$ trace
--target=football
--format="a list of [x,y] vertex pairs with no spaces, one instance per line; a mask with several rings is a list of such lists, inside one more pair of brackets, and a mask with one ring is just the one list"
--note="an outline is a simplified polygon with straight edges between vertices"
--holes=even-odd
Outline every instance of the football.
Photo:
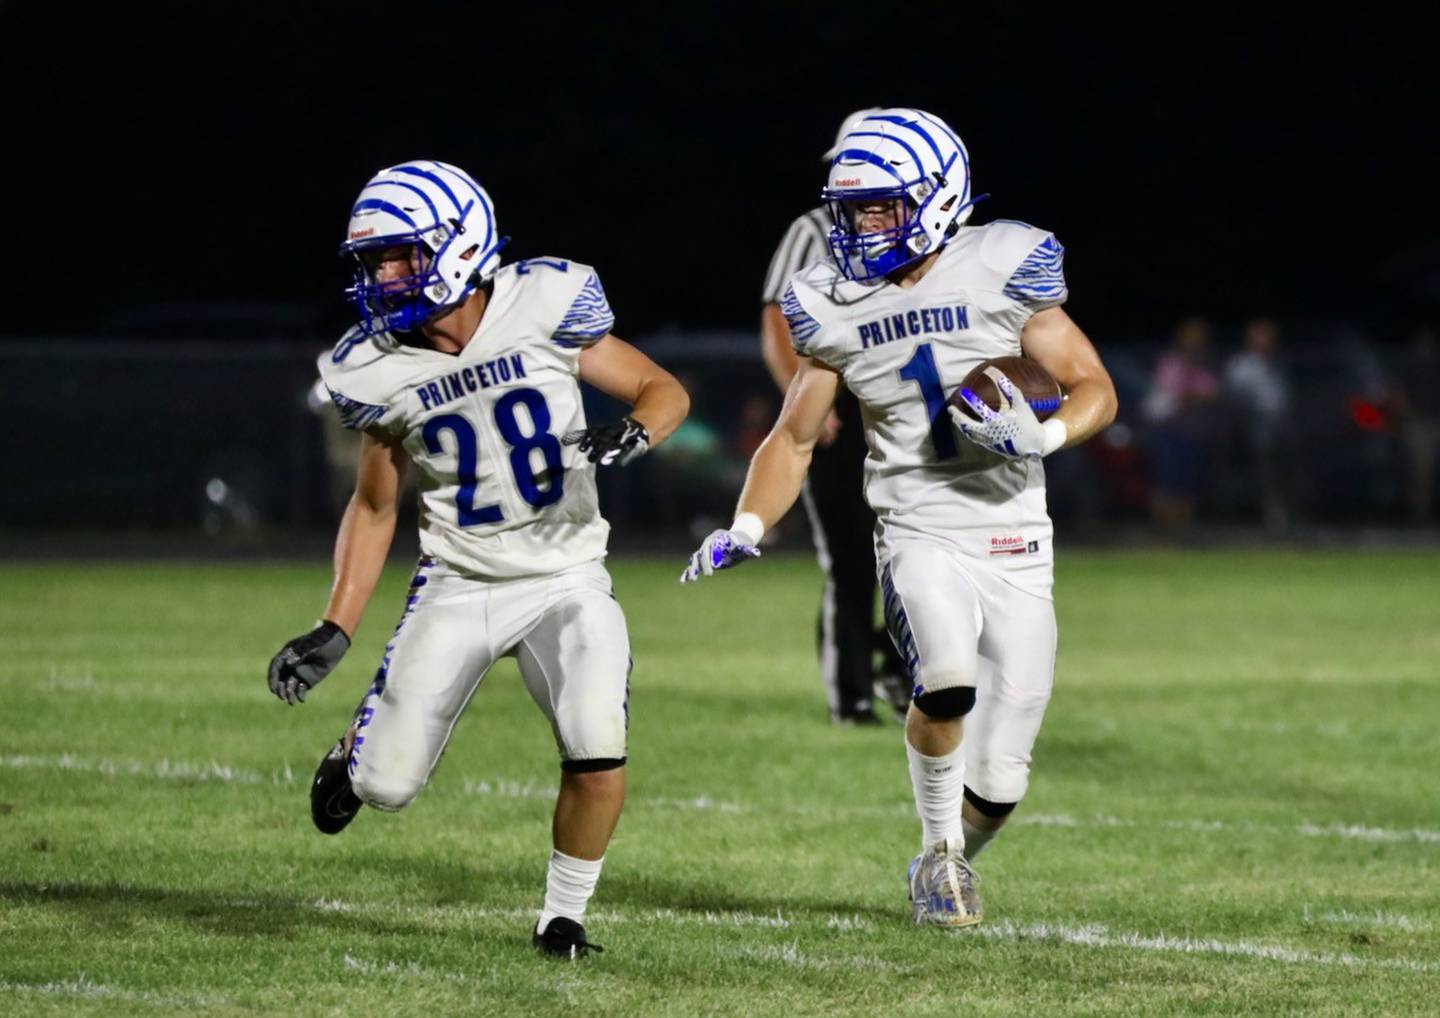
[[1022,394],[1039,420],[1044,421],[1060,408],[1063,396],[1060,386],[1045,368],[1033,360],[1022,356],[1005,356],[984,361],[966,375],[949,401],[963,413],[974,420],[976,415],[960,394],[960,389],[969,389],[992,409],[1001,410],[1003,401],[992,373],[1003,373]]

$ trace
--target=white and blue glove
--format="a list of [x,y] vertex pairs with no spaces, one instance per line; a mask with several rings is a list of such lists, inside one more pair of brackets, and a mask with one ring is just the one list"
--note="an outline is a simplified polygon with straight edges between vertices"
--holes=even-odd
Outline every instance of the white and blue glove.
[[729,568],[761,555],[758,545],[764,526],[754,514],[746,513],[738,517],[731,529],[719,529],[712,532],[690,558],[687,566],[680,576],[680,583],[696,582],[702,576],[709,576],[718,571]]
[[964,438],[988,450],[1010,459],[1040,458],[1060,448],[1067,439],[1065,423],[1053,417],[1041,423],[1023,396],[1017,397],[1013,383],[1001,373],[995,371],[993,378],[1006,404],[1002,410],[993,410],[971,390],[962,387],[959,394],[979,420],[973,419],[952,404],[948,409],[952,420]]

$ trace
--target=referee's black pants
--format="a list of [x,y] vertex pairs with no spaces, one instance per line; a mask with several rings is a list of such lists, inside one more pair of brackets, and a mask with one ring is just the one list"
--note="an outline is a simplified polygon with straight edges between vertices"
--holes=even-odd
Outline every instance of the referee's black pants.
[[875,622],[876,575],[873,540],[876,518],[863,497],[863,464],[867,452],[859,403],[842,387],[834,407],[842,425],[832,446],[815,448],[803,497],[815,541],[818,561],[825,578],[817,629],[817,641],[821,673],[832,719],[848,719],[873,713],[874,653],[880,648],[897,671],[902,667],[888,639],[878,640]]

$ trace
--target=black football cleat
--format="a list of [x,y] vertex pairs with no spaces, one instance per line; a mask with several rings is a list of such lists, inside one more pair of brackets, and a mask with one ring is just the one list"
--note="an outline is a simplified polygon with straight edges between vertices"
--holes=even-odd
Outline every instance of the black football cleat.
[[348,732],[342,737],[320,762],[312,781],[310,796],[313,823],[320,832],[331,835],[340,833],[358,813],[363,803],[353,791],[348,771]]
[[565,917],[555,917],[548,923],[543,932],[533,933],[532,942],[535,948],[549,956],[573,960],[592,952],[604,952],[600,945],[587,942],[583,925]]

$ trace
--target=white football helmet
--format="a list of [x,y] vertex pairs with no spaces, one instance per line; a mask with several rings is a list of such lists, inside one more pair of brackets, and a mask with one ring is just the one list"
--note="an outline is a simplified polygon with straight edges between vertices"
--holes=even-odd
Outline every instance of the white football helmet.
[[854,111],[846,116],[838,130],[832,145],[821,158],[827,165],[831,162],[842,148],[845,136],[855,129],[858,123],[866,117],[872,114],[882,112],[882,107],[872,107]]
[[[829,205],[834,223],[830,236],[831,251],[846,278],[859,281],[879,278],[942,247],[970,215],[974,204],[985,197],[972,198],[968,153],[958,136],[938,117],[910,108],[889,108],[866,114],[839,140],[822,197]],[[862,234],[857,231],[847,203],[865,199],[902,199],[904,219],[895,229]]]
[[[493,205],[483,188],[465,171],[440,161],[418,160],[383,169],[365,185],[352,208],[347,235],[340,251],[354,260],[354,284],[345,291],[360,313],[360,328],[363,334],[413,330],[459,304],[499,270],[499,252],[508,239],[498,236]],[[417,274],[378,283],[366,254],[381,249],[415,244],[421,268]]]

